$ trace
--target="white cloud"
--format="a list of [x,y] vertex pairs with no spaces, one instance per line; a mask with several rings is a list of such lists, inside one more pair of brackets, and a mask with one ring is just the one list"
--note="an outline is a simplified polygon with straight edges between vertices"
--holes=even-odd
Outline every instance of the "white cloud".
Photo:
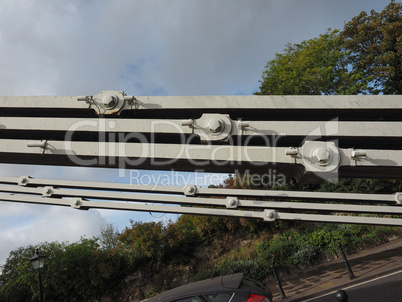
[[[342,28],[344,23],[363,10],[369,11],[373,9],[380,11],[388,4],[388,0],[358,0],[354,1],[306,0],[302,1],[290,0],[281,1],[267,0],[170,0],[108,0],[94,1],[0,0],[0,95],[75,95],[96,94],[103,90],[124,90],[127,94],[144,95],[197,95],[220,94],[250,94],[258,89],[261,74],[267,61],[273,59],[276,52],[281,52],[287,42],[295,43],[318,36],[328,28]],[[8,252],[19,245],[34,244],[46,240],[73,241],[84,235],[93,236],[103,222],[115,223],[122,227],[129,224],[128,220],[149,220],[155,218],[147,213],[132,212],[120,214],[116,211],[78,211],[71,209],[0,202],[0,263],[4,261]],[[36,166],[0,165],[0,174],[6,176],[19,176],[26,175],[45,178],[77,179],[97,181],[120,181],[117,170],[68,168]]]
[[75,211],[69,208],[7,203],[0,202],[1,209],[0,220],[0,240],[1,244],[0,253],[0,259],[3,263],[10,250],[21,246],[32,245],[37,245],[44,241],[74,242],[79,240],[81,236],[91,237],[98,235],[101,227],[107,223],[105,219],[100,215],[99,211]]

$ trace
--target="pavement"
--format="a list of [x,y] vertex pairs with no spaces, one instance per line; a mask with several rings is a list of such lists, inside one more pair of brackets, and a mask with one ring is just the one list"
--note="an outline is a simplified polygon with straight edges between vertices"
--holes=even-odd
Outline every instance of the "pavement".
[[335,296],[335,292],[340,289],[346,288],[352,285],[364,282],[397,271],[402,270],[402,238],[400,238],[371,249],[362,251],[355,254],[346,255],[348,261],[352,272],[355,278],[351,279],[345,263],[341,257],[332,261],[326,263],[291,275],[280,277],[281,284],[286,297],[282,298],[281,294],[275,281],[270,281],[266,284],[273,292],[275,302],[280,301],[286,302],[307,301],[315,297],[334,292],[334,301],[336,301]]

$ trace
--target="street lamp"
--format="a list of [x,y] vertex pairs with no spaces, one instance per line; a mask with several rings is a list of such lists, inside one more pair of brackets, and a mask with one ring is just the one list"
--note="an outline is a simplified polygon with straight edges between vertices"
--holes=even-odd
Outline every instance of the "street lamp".
[[43,268],[46,256],[40,253],[38,249],[36,249],[36,253],[30,260],[35,270],[38,270],[38,277],[39,295],[39,301],[42,302],[43,302],[42,284],[41,280],[41,276],[40,272],[41,268]]

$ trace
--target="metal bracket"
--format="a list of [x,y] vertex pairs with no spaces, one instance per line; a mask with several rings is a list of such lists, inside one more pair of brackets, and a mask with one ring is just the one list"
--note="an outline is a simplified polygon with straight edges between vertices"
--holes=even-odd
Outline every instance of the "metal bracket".
[[85,96],[81,96],[76,99],[79,101],[84,101],[92,107],[98,115],[110,115],[119,114],[126,102],[131,105],[136,104],[136,100],[134,96],[129,97],[125,95],[124,91],[101,91],[98,95],[92,96],[93,95]]
[[318,173],[324,172],[327,173],[337,173],[340,162],[340,154],[338,149],[334,142],[314,141],[306,141],[303,145],[301,149],[302,163],[305,167],[307,171]]
[[198,119],[193,122],[194,133],[199,135],[201,141],[227,141],[228,138],[232,130],[232,121],[228,115],[218,114],[203,114],[201,118]]

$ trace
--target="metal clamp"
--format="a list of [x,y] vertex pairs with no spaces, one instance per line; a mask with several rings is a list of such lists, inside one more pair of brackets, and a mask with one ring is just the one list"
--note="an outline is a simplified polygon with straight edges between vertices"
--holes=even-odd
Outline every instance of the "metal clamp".
[[228,115],[218,114],[203,114],[201,118],[194,120],[193,126],[194,130],[194,133],[199,135],[201,141],[226,141],[228,138],[232,130],[232,121]]
[[237,197],[227,197],[226,200],[226,208],[235,209],[238,207],[239,203],[239,201]]
[[90,108],[94,109],[98,115],[110,115],[119,114],[123,108],[126,102],[131,105],[131,104],[135,104],[135,97],[127,97],[123,91],[101,91],[98,95],[92,96],[81,96],[76,99],[79,101],[84,101],[90,105]]

